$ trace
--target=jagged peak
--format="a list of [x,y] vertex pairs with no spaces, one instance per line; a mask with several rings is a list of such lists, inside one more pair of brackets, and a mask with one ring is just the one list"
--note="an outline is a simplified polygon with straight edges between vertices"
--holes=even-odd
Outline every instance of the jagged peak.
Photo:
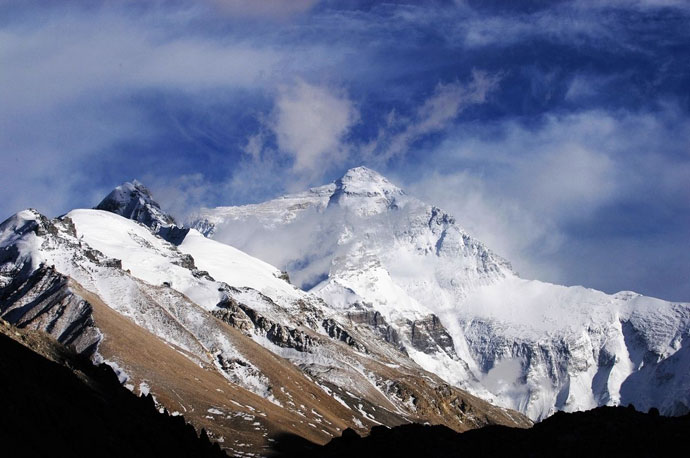
[[30,208],[21,211],[11,216],[0,224],[0,247],[4,247],[12,243],[29,231],[34,229],[45,218],[42,214],[35,209]]
[[154,200],[150,191],[138,180],[135,179],[130,182],[126,182],[114,188],[94,209],[108,211],[133,220],[138,221],[154,229],[176,224],[174,218],[170,215],[161,210],[160,205]]
[[121,194],[125,192],[134,193],[144,198],[152,204],[158,207],[158,204],[154,201],[151,193],[149,189],[139,181],[136,179],[134,179],[130,182],[125,182],[114,189],[111,194],[116,191]]
[[396,205],[396,199],[404,195],[404,192],[379,173],[363,166],[350,169],[340,178],[334,182],[335,188],[329,200],[329,207],[336,206],[349,208],[361,215],[377,214]]
[[336,193],[338,188],[343,190],[350,194],[372,196],[376,196],[394,194],[402,194],[403,191],[378,172],[364,166],[359,166],[350,169],[340,178],[335,181],[336,187]]
[[385,179],[381,174],[374,170],[365,166],[359,166],[348,169],[342,177],[349,176],[355,176],[353,177],[362,176],[368,175],[373,176]]

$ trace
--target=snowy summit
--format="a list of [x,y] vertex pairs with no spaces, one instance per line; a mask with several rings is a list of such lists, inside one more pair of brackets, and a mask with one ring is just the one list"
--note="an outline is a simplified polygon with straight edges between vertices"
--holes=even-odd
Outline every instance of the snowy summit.
[[105,210],[142,223],[151,227],[163,227],[176,224],[174,218],[162,211],[158,203],[154,201],[149,190],[142,184],[135,179],[131,182],[126,182],[112,190],[95,208],[99,210]]
[[495,403],[521,411],[537,421],[559,410],[574,411],[604,405],[632,403],[641,408],[659,407],[665,413],[683,413],[690,404],[690,371],[682,362],[688,359],[687,339],[690,335],[690,305],[682,303],[672,303],[627,292],[612,295],[579,286],[569,287],[520,278],[506,261],[470,235],[447,212],[413,198],[379,174],[364,167],[356,167],[331,184],[259,204],[204,210],[192,225],[217,240],[225,242],[276,265],[285,266],[292,279],[344,315],[361,312],[378,313],[395,332],[394,339],[418,364],[448,381]]
[[403,191],[378,173],[368,168],[361,166],[349,170],[340,178],[335,181],[335,189],[329,200],[328,205],[336,205],[343,207],[354,208],[358,214],[363,215],[379,213],[396,204],[396,199],[404,195]]

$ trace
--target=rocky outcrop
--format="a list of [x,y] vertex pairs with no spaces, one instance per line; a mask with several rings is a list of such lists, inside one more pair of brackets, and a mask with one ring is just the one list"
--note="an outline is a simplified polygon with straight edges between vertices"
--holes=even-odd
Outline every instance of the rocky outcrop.
[[361,352],[368,353],[367,349],[356,341],[338,322],[330,318],[323,320],[322,325],[323,328],[330,337],[336,340],[343,342]]
[[285,326],[275,322],[263,316],[251,308],[229,297],[227,297],[217,305],[217,309],[212,312],[214,316],[246,333],[255,332],[266,337],[270,341],[276,345],[281,347],[294,349],[301,352],[310,352],[315,345],[318,345],[318,339],[301,330]]
[[387,323],[385,319],[378,311],[370,309],[350,311],[345,314],[352,324],[357,325],[366,325],[374,331],[379,336],[402,352],[406,354],[403,343],[401,341],[399,335],[395,329]]
[[[320,344],[320,338],[305,330],[284,325],[270,319],[248,306],[230,297],[226,296],[212,313],[218,318],[234,327],[248,333],[255,332],[266,337],[273,343],[281,347],[294,349],[303,352],[311,352],[314,347]],[[331,318],[322,318],[320,322],[321,327],[331,339],[342,342],[362,353],[368,353],[366,347],[358,342],[341,324]],[[303,301],[297,301],[297,305],[301,308],[304,313],[301,319],[307,326],[313,329],[317,325],[319,314]],[[278,306],[269,298],[264,296],[263,300],[276,307]],[[235,288],[227,287],[228,292]]]
[[90,304],[81,297],[73,293],[69,287],[69,279],[50,268],[42,266],[26,277],[17,276],[5,287],[0,290],[0,316],[17,327],[43,330],[61,343],[72,347],[80,354],[91,355],[96,349],[101,337],[100,333],[95,326],[91,314],[92,310]]
[[277,277],[279,278],[287,282],[287,283],[291,283],[289,275],[287,271],[281,271],[279,276]]
[[215,224],[209,221],[205,220],[200,220],[193,223],[191,226],[202,234],[207,237],[212,237],[216,230]]
[[174,225],[158,227],[156,233],[165,240],[174,245],[177,246],[181,244],[188,233],[190,229],[188,228],[179,227]]
[[211,281],[216,281],[210,275],[207,271],[200,270],[196,267],[194,259],[191,255],[182,253],[174,253],[177,255],[170,261],[174,264],[184,268],[188,269],[194,277],[198,278],[202,278]]
[[135,179],[131,182],[127,182],[117,187],[96,206],[95,209],[108,211],[139,222],[154,229],[161,227],[175,224],[174,218],[170,215],[162,211],[158,203],[154,201],[149,190],[142,184]]
[[456,359],[457,357],[454,347],[453,339],[442,324],[436,315],[431,314],[423,319],[407,322],[408,326],[407,331],[409,340],[414,348],[427,354],[433,354],[441,351],[447,353],[451,358]]

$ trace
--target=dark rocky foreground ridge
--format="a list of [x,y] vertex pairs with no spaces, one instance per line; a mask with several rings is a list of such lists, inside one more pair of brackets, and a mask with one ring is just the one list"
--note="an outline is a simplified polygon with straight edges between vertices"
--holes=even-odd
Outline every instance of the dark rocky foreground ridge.
[[12,457],[68,456],[131,457],[226,457],[216,442],[211,444],[204,430],[200,435],[180,416],[174,417],[158,411],[151,396],[138,397],[121,385],[112,369],[106,365],[94,366],[87,358],[79,356],[41,332],[19,329],[0,319],[0,392],[2,396],[0,412],[0,456]]
[[354,430],[345,430],[342,436],[321,447],[295,436],[285,436],[278,438],[274,457],[355,457],[359,458],[376,457],[495,457],[499,456],[524,457],[648,457],[685,456],[687,452],[687,440],[690,434],[690,414],[679,417],[661,417],[655,408],[648,413],[639,412],[631,407],[600,407],[589,411],[572,413],[559,412],[529,429],[521,429],[495,425],[460,433],[440,425],[433,426],[416,424],[403,425],[390,429],[384,426],[375,426],[367,437],[360,437]]

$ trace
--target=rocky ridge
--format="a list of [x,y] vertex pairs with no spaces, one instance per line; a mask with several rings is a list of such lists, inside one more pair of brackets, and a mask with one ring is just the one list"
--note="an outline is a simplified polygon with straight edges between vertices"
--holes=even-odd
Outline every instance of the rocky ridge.
[[[19,326],[43,331],[99,363],[104,361],[115,368],[121,381],[137,393],[150,392],[159,407],[182,414],[198,428],[203,428],[228,451],[237,455],[269,453],[272,435],[287,432],[301,435],[317,442],[325,442],[349,426],[363,432],[377,423],[394,425],[417,421],[447,424],[458,431],[494,423],[528,426],[529,420],[512,411],[496,408],[426,372],[375,329],[354,325],[317,298],[290,285],[278,269],[191,230],[173,244],[160,235],[161,222],[173,220],[161,215],[153,223],[140,212],[126,213],[143,221],[128,220],[115,213],[98,210],[77,210],[51,220],[30,209],[12,217],[0,225],[0,315]],[[117,209],[137,207],[123,201]],[[137,192],[131,197],[140,202]]]

